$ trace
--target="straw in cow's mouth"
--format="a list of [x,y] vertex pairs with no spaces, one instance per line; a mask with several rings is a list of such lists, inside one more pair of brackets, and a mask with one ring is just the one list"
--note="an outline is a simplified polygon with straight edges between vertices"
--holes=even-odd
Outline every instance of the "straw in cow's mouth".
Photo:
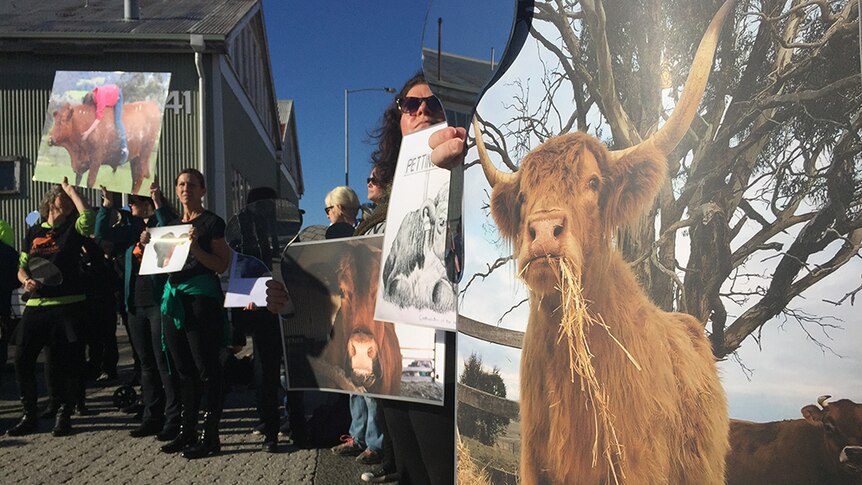
[[590,350],[587,334],[592,326],[597,325],[603,328],[639,371],[641,369],[638,363],[623,345],[618,341],[600,315],[595,315],[588,310],[588,301],[583,298],[580,276],[573,268],[574,264],[566,258],[561,258],[558,272],[558,288],[561,294],[562,317],[559,329],[558,345],[565,339],[569,353],[571,379],[574,384],[576,373],[579,378],[582,393],[586,396],[587,404],[594,414],[595,436],[592,465],[596,467],[598,459],[600,430],[604,440],[602,454],[607,462],[609,474],[614,483],[619,484],[621,478],[625,479],[623,450],[614,427],[614,417],[609,408],[609,403],[611,398],[598,380],[592,363],[593,355]]

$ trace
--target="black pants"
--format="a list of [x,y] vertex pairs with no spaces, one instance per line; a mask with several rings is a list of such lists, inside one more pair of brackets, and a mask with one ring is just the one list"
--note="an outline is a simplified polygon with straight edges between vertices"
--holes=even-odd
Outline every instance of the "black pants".
[[444,406],[381,399],[386,429],[391,437],[396,463],[400,476],[399,483],[405,485],[448,484],[453,483],[455,475],[455,381],[456,377],[455,344],[454,332],[446,332],[446,350],[445,389]]
[[161,330],[161,316],[159,306],[151,305],[149,306],[132,308],[128,315],[128,326],[133,347],[139,358],[141,369],[142,400],[144,405],[143,421],[151,421],[164,422],[164,426],[178,426],[180,422],[180,402],[176,384],[170,373],[167,355],[162,349]]
[[104,372],[112,376],[117,375],[117,366],[119,359],[118,345],[116,337],[117,319],[116,303],[113,298],[99,297],[88,301],[88,318],[86,326],[89,334],[88,343],[89,368],[94,379]]
[[251,311],[235,310],[232,314],[232,321],[234,328],[252,337],[254,353],[254,368],[257,410],[261,421],[264,426],[264,435],[269,438],[275,438],[278,433],[280,424],[278,399],[280,384],[280,370],[282,359],[282,339],[277,316],[264,309]]
[[224,325],[221,302],[213,298],[202,296],[180,296],[185,312],[185,319],[182,329],[177,329],[171,318],[163,316],[163,327],[166,341],[181,397],[183,411],[191,415],[196,415],[201,405],[202,397],[205,401],[205,408],[216,422],[220,418],[223,406],[223,377],[219,357],[223,344]]
[[84,309],[83,303],[39,307],[25,307],[16,335],[15,373],[25,414],[35,415],[37,410],[37,387],[35,371],[36,361],[41,350],[45,347],[47,364],[54,386],[60,387],[54,391],[61,405],[66,404],[65,412],[69,412],[79,398],[80,374],[84,365],[84,354],[81,339],[81,316]]

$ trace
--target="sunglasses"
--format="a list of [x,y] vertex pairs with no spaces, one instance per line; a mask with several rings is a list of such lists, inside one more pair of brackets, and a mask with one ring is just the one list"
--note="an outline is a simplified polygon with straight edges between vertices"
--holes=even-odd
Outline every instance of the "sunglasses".
[[330,211],[336,206],[327,206],[329,207],[325,207],[325,214],[328,215],[329,215]]
[[397,100],[397,104],[402,114],[413,115],[418,112],[423,102],[425,103],[426,107],[431,113],[436,114],[442,113],[443,109],[442,104],[437,97],[433,95],[428,97],[421,97],[405,96]]
[[379,179],[374,177],[370,177],[366,179],[367,184],[378,186],[382,186],[382,181]]

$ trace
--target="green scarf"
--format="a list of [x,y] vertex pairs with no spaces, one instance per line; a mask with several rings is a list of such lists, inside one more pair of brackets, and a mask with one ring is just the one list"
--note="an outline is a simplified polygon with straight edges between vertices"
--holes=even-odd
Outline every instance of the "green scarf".
[[[182,330],[185,318],[185,310],[181,299],[181,295],[198,296],[207,296],[220,300],[223,296],[219,280],[208,274],[201,274],[175,285],[169,281],[165,285],[160,307],[161,313],[172,320],[177,330]],[[230,323],[226,316],[226,312],[222,311],[224,332],[223,339],[230,343],[231,329]],[[163,326],[161,338],[163,351],[167,351],[164,329]]]

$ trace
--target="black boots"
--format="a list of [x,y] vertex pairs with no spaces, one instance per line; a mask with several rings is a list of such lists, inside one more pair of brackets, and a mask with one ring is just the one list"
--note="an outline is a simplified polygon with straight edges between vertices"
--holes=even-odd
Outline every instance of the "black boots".
[[167,453],[176,453],[181,451],[185,448],[193,445],[197,442],[196,428],[198,415],[197,412],[191,412],[183,410],[182,415],[182,420],[179,433],[174,439],[161,447],[161,451]]
[[219,417],[216,413],[210,412],[204,413],[204,428],[199,440],[193,445],[183,451],[182,456],[188,459],[193,459],[202,458],[220,452],[219,427]]
[[54,427],[51,434],[56,437],[66,436],[71,434],[71,421],[72,407],[68,404],[62,404],[57,411]]
[[35,413],[30,414],[31,413],[25,413],[19,423],[7,430],[6,435],[14,437],[27,435],[37,431],[37,418]]

